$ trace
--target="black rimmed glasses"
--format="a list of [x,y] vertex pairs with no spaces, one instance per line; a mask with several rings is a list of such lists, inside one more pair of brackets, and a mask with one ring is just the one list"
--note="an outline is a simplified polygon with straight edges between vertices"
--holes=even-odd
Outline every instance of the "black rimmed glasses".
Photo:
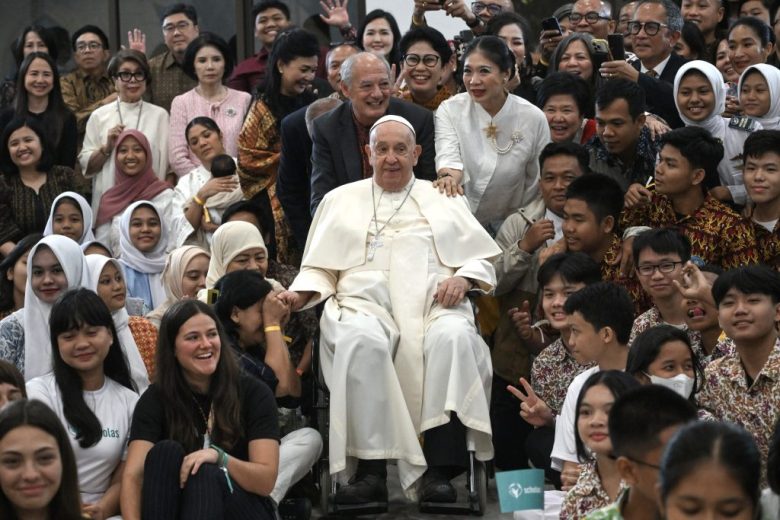
[[421,62],[427,67],[434,67],[438,64],[441,59],[439,55],[433,54],[427,54],[423,55],[415,54],[407,54],[403,56],[403,60],[406,65],[410,67],[415,67]]
[[172,33],[176,31],[183,32],[193,25],[191,21],[181,21],[175,24],[171,23],[166,24],[162,28],[163,32],[168,34]]
[[472,12],[476,15],[482,11],[486,10],[493,16],[500,14],[503,10],[502,6],[495,4],[486,4],[482,2],[473,2],[471,5]]
[[610,20],[610,17],[603,16],[599,13],[595,11],[592,11],[585,14],[575,13],[571,13],[570,17],[570,23],[577,24],[584,18],[586,22],[590,25],[596,24],[599,20]]
[[145,71],[139,70],[135,72],[123,71],[118,72],[116,75],[122,82],[129,83],[132,79],[139,83],[145,81],[147,77]]
[[76,52],[83,53],[89,51],[98,51],[102,49],[103,45],[98,42],[82,42],[76,44]]
[[653,36],[657,34],[662,27],[667,28],[669,25],[657,22],[641,22],[633,21],[628,23],[627,28],[628,33],[632,35],[637,35],[644,28],[645,33],[649,36]]
[[681,265],[685,262],[679,261],[666,261],[658,264],[644,264],[637,266],[637,270],[640,275],[645,276],[652,276],[657,269],[660,273],[667,274],[672,273],[678,265]]

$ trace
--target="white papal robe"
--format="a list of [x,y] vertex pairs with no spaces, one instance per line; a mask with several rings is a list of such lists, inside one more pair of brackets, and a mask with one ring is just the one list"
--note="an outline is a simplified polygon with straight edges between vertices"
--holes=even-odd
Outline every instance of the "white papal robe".
[[[323,373],[331,393],[329,449],[330,471],[344,481],[352,473],[356,459],[397,459],[402,487],[411,499],[415,496],[413,485],[427,468],[418,437],[422,432],[447,423],[452,411],[467,428],[467,441],[479,460],[489,460],[493,454],[489,410],[489,398],[492,370],[488,348],[475,329],[472,307],[467,299],[449,309],[433,301],[438,283],[456,274],[475,281],[481,290],[489,293],[495,285],[495,272],[489,260],[501,251],[472,215],[463,197],[449,198],[439,193],[428,181],[412,180],[405,190],[396,193],[384,192],[371,178],[339,187],[328,194],[318,208],[310,230],[301,271],[289,289],[315,292],[307,307],[327,299],[321,321],[321,356]],[[370,260],[369,245],[379,229],[381,243]],[[372,184],[377,202],[375,226],[372,199]],[[407,189],[412,189],[407,202],[402,204]]]

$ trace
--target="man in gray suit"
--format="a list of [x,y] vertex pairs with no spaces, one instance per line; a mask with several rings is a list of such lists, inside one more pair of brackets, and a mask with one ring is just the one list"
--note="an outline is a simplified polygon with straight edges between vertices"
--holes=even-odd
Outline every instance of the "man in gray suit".
[[436,179],[435,166],[434,127],[432,111],[392,97],[393,85],[390,68],[386,61],[372,53],[362,52],[351,56],[341,66],[341,91],[348,101],[332,111],[316,119],[312,135],[313,147],[312,155],[311,208],[312,215],[325,194],[340,185],[370,177],[373,173],[365,151],[371,126],[381,117],[388,114],[401,116],[408,120],[415,129],[417,144],[421,145],[422,152],[413,173],[416,177],[432,181]]

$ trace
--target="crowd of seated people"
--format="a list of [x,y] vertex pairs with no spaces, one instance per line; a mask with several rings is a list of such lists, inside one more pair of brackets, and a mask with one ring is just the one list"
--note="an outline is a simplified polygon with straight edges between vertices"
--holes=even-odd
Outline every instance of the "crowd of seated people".
[[[780,3],[767,0],[638,0],[621,4],[592,0],[550,6],[543,21],[514,0],[403,0],[412,24],[402,27],[392,12],[379,9],[351,19],[347,0],[323,0],[315,17],[336,36],[328,47],[280,0],[258,0],[251,12],[258,53],[242,58],[187,2],[164,5],[158,21],[164,45],[153,55],[141,30],[126,26],[127,41],[111,42],[102,28],[25,26],[12,45],[13,69],[0,84],[0,518],[302,518],[309,518],[322,471],[336,480],[333,508],[388,507],[387,462],[395,459],[405,499],[446,506],[464,498],[452,481],[469,468],[468,457],[491,462],[497,471],[543,468],[553,514],[568,519],[687,517],[691,511],[727,511],[734,517],[780,519],[780,47]],[[330,391],[329,424],[316,421],[313,387]],[[440,15],[467,27],[470,34],[445,34],[435,27]],[[68,32],[72,69],[59,62],[57,43]]]

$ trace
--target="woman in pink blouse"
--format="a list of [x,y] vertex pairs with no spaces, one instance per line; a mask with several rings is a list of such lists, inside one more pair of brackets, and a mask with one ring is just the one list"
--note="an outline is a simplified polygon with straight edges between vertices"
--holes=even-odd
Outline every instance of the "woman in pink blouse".
[[198,81],[197,86],[191,90],[174,98],[171,105],[169,141],[169,164],[180,178],[200,165],[198,158],[192,153],[187,145],[185,129],[189,121],[198,116],[206,116],[216,121],[223,134],[223,142],[227,153],[233,157],[237,155],[237,140],[246,113],[251,101],[251,94],[228,88],[223,84],[225,79],[229,77],[233,67],[233,62],[227,43],[221,38],[211,33],[202,33],[187,46],[183,65],[185,73]]

